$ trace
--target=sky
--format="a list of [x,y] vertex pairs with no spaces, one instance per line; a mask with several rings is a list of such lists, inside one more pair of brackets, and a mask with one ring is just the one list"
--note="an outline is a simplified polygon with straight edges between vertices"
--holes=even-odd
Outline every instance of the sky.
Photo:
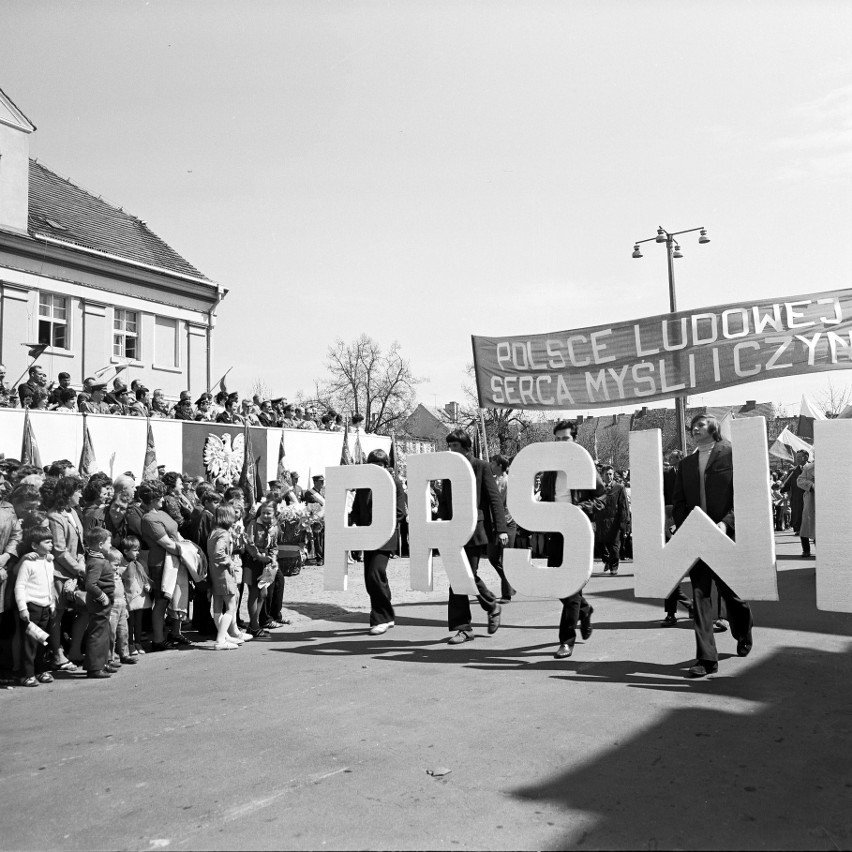
[[[852,5],[844,0],[736,2],[581,0],[549,2],[389,2],[125,0],[33,3],[5,0],[0,9],[0,86],[37,127],[30,153],[58,173],[135,215],[229,294],[219,309],[215,347],[216,373],[233,366],[228,385],[247,391],[256,380],[292,399],[322,377],[328,345],[366,333],[385,345],[397,340],[420,378],[419,399],[429,405],[461,400],[472,335],[516,335],[576,328],[650,316],[669,310],[665,248],[650,243],[641,260],[631,258],[634,241],[655,235],[658,224],[670,231],[706,226],[711,243],[685,236],[675,272],[679,310],[849,287],[852,258]],[[748,399],[786,404],[796,414],[801,394],[823,394],[830,375],[834,386],[852,385],[852,370],[745,385],[690,398],[690,404],[741,404]]]

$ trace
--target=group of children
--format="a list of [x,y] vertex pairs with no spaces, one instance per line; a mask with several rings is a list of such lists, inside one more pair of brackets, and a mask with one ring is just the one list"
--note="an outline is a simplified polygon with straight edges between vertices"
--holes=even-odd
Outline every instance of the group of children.
[[[142,647],[142,624],[143,610],[152,606],[151,585],[143,563],[139,560],[140,542],[136,536],[129,535],[118,542],[120,549],[114,548],[111,533],[103,527],[93,527],[85,535],[86,556],[85,597],[88,620],[88,636],[86,646],[86,669],[88,678],[109,678],[121,665],[137,663],[139,655],[145,653]],[[21,685],[30,687],[52,682],[51,664],[53,656],[45,647],[55,633],[54,621],[57,617],[57,592],[54,579],[52,534],[46,526],[36,526],[27,531],[14,589],[14,595],[21,626]],[[59,668],[74,670],[74,663],[67,663]]]

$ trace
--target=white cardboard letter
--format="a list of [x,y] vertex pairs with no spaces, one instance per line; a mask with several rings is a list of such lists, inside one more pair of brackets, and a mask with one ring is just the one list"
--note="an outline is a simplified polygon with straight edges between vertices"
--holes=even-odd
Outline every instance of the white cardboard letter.
[[815,456],[815,493],[820,497],[816,521],[818,548],[816,552],[816,605],[820,610],[852,613],[852,573],[846,539],[852,517],[852,491],[848,475],[843,469],[852,447],[852,419],[833,419],[814,422],[815,445],[820,450]]
[[[325,553],[324,590],[346,591],[348,582],[348,567],[347,550],[373,550],[383,545],[393,534],[396,523],[396,489],[392,477],[384,468],[373,464],[326,467],[325,522]],[[368,488],[372,491],[372,520],[370,526],[349,526],[347,515],[347,491]]]
[[[472,467],[462,455],[450,451],[430,454],[410,454],[407,459],[411,588],[417,591],[433,591],[432,548],[438,549],[453,591],[459,594],[477,595],[477,590],[467,557],[463,549],[475,531],[477,520],[477,511],[475,493],[475,479]],[[452,482],[452,519],[448,521],[432,521],[431,506],[429,495],[429,481],[447,479]]]
[[635,597],[665,599],[699,559],[704,560],[721,579],[745,600],[778,600],[772,512],[769,490],[769,474],[765,420],[761,417],[735,419],[732,424],[736,542],[721,531],[700,508],[694,509],[668,544],[664,543],[664,511],[662,485],[661,439],[659,429],[630,433],[630,447],[634,549]]
[[533,497],[535,477],[538,472],[552,470],[563,471],[567,474],[569,487],[577,489],[595,489],[596,473],[593,460],[584,448],[572,442],[529,444],[517,454],[509,470],[507,505],[510,513],[520,526],[530,531],[559,532],[563,537],[563,561],[561,567],[539,567],[532,563],[529,550],[507,549],[503,551],[504,570],[509,581],[520,593],[534,597],[564,598],[582,589],[592,575],[594,535],[590,520],[580,508],[568,503],[536,502]]

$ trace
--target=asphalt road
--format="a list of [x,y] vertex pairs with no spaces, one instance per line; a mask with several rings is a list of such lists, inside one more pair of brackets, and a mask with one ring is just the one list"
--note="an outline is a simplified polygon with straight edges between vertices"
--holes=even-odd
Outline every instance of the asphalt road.
[[847,849],[852,847],[852,692],[852,615],[819,612],[815,607],[813,560],[800,560],[796,538],[778,536],[780,602],[755,604],[755,651],[741,660],[729,635],[720,636],[720,674],[697,682],[683,678],[695,652],[690,621],[663,629],[661,604],[633,599],[630,562],[616,579],[595,573],[586,591],[595,608],[594,633],[567,661],[553,660],[560,603],[517,599],[505,608],[501,631],[488,638],[482,615],[475,642],[447,647],[445,580],[439,569],[433,594],[409,592],[407,560],[391,562],[398,625],[381,638],[366,635],[367,599],[355,565],[347,593],[324,593],[318,568],[289,580],[286,598],[293,624],[234,652],[213,652],[208,645],[157,654],[103,682],[69,676],[49,685],[0,691],[3,756],[0,762],[0,846],[4,849],[566,849]]

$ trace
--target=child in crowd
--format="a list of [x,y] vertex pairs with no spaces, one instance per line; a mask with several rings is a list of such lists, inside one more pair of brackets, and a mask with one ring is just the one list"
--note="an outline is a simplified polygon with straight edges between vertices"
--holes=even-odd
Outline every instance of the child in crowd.
[[145,653],[142,647],[143,619],[144,610],[153,608],[151,594],[152,586],[144,564],[139,560],[140,548],[140,541],[136,536],[128,535],[120,541],[124,567],[123,579],[128,609],[128,631],[129,653],[132,658]]
[[53,579],[52,535],[45,527],[35,527],[29,531],[24,545],[27,551],[19,564],[14,589],[14,596],[20,618],[20,626],[22,633],[22,686],[34,687],[42,683],[51,683],[54,677],[44,667],[44,654],[40,647],[45,643],[38,638],[40,630],[43,640],[53,633],[53,620],[55,616],[55,593]]
[[115,591],[115,570],[107,557],[111,549],[111,535],[104,527],[94,527],[85,535],[86,553],[86,606],[89,617],[86,659],[87,678],[108,678],[118,670],[110,665],[110,618]]
[[214,646],[216,650],[232,650],[242,643],[236,628],[236,597],[238,588],[234,562],[232,529],[236,521],[236,513],[234,507],[226,503],[218,507],[215,512],[216,526],[209,538],[207,547],[209,580],[212,592],[214,617],[217,621],[217,638]]
[[114,669],[124,664],[134,664],[138,662],[136,656],[131,656],[128,641],[128,616],[126,596],[122,575],[125,569],[123,562],[122,553],[112,547],[106,557],[115,571],[115,592],[110,615],[110,662]]

